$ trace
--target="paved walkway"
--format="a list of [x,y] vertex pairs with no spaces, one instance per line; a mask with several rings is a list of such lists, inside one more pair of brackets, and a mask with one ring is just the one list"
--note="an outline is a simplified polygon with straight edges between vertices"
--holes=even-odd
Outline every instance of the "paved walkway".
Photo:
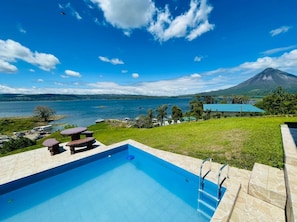
[[[149,147],[131,140],[123,141],[123,142],[107,146],[97,141],[93,149],[82,152],[75,153],[74,155],[70,155],[69,148],[65,146],[65,143],[61,144],[62,146],[63,152],[52,157],[46,147],[5,157],[0,158],[0,164],[1,168],[0,175],[0,184],[2,184],[39,172],[67,163],[101,152],[129,143],[138,147],[159,157],[186,169],[191,172],[199,175],[200,167],[202,160],[155,149]],[[229,172],[229,177],[224,184],[227,188],[227,190],[212,221],[229,221],[233,222],[258,221],[285,221],[285,210],[260,199],[250,195],[248,192],[249,183],[252,173],[251,171],[230,167]],[[221,165],[216,163],[212,163],[212,168],[214,173],[210,175],[209,179],[216,183],[217,183],[217,173]]]

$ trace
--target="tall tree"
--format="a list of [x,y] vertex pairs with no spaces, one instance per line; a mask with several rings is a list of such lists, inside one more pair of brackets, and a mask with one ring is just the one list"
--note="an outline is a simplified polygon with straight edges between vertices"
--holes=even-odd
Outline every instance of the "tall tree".
[[48,122],[50,118],[51,117],[55,115],[56,114],[55,110],[51,109],[50,107],[44,106],[37,106],[34,108],[34,112],[35,116],[41,119],[45,122]]
[[203,96],[204,103],[207,104],[213,104],[214,103],[213,99],[214,100],[212,96],[210,95],[207,95]]
[[183,114],[181,109],[177,106],[173,106],[171,111],[172,113],[172,118],[175,123],[182,118]]
[[148,119],[148,123],[149,127],[152,127],[153,115],[153,111],[154,110],[150,109],[148,111],[148,117],[147,115]]
[[202,117],[203,111],[203,103],[202,103],[200,95],[196,95],[194,100],[191,100],[190,103],[190,114],[196,118],[196,120],[197,120]]
[[162,126],[163,124],[165,116],[166,118],[167,116],[167,112],[168,106],[165,104],[160,106],[156,109],[157,115],[158,122],[159,121],[160,121]]

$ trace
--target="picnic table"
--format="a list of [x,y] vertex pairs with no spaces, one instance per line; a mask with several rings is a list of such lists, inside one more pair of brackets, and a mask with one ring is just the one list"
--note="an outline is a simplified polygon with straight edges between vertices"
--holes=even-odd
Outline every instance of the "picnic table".
[[79,140],[80,138],[80,134],[88,129],[85,127],[74,127],[76,128],[72,128],[61,131],[61,135],[66,136],[71,136],[71,140],[73,141],[75,140]]
[[59,153],[59,144],[61,143],[54,138],[51,138],[46,140],[43,143],[44,146],[47,146],[49,151],[50,151],[51,155],[53,155]]

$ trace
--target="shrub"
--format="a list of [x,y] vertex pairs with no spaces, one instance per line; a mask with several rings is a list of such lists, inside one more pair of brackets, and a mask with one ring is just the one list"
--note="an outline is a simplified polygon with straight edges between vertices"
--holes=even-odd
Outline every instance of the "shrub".
[[34,145],[37,143],[33,141],[28,138],[24,137],[20,137],[22,138],[15,139],[11,139],[8,141],[3,143],[3,145],[1,149],[0,148],[0,153],[3,154],[13,151],[18,149],[23,148]]

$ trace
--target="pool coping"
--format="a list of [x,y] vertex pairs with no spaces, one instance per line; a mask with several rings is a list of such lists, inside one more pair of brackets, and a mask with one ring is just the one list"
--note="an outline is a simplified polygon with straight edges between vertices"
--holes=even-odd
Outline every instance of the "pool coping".
[[285,160],[285,178],[287,193],[286,211],[287,221],[296,221],[297,219],[297,180],[296,176],[297,172],[297,149],[295,141],[292,134],[297,135],[297,129],[295,128],[291,128],[286,124],[282,125],[281,124],[281,128],[283,144]]

